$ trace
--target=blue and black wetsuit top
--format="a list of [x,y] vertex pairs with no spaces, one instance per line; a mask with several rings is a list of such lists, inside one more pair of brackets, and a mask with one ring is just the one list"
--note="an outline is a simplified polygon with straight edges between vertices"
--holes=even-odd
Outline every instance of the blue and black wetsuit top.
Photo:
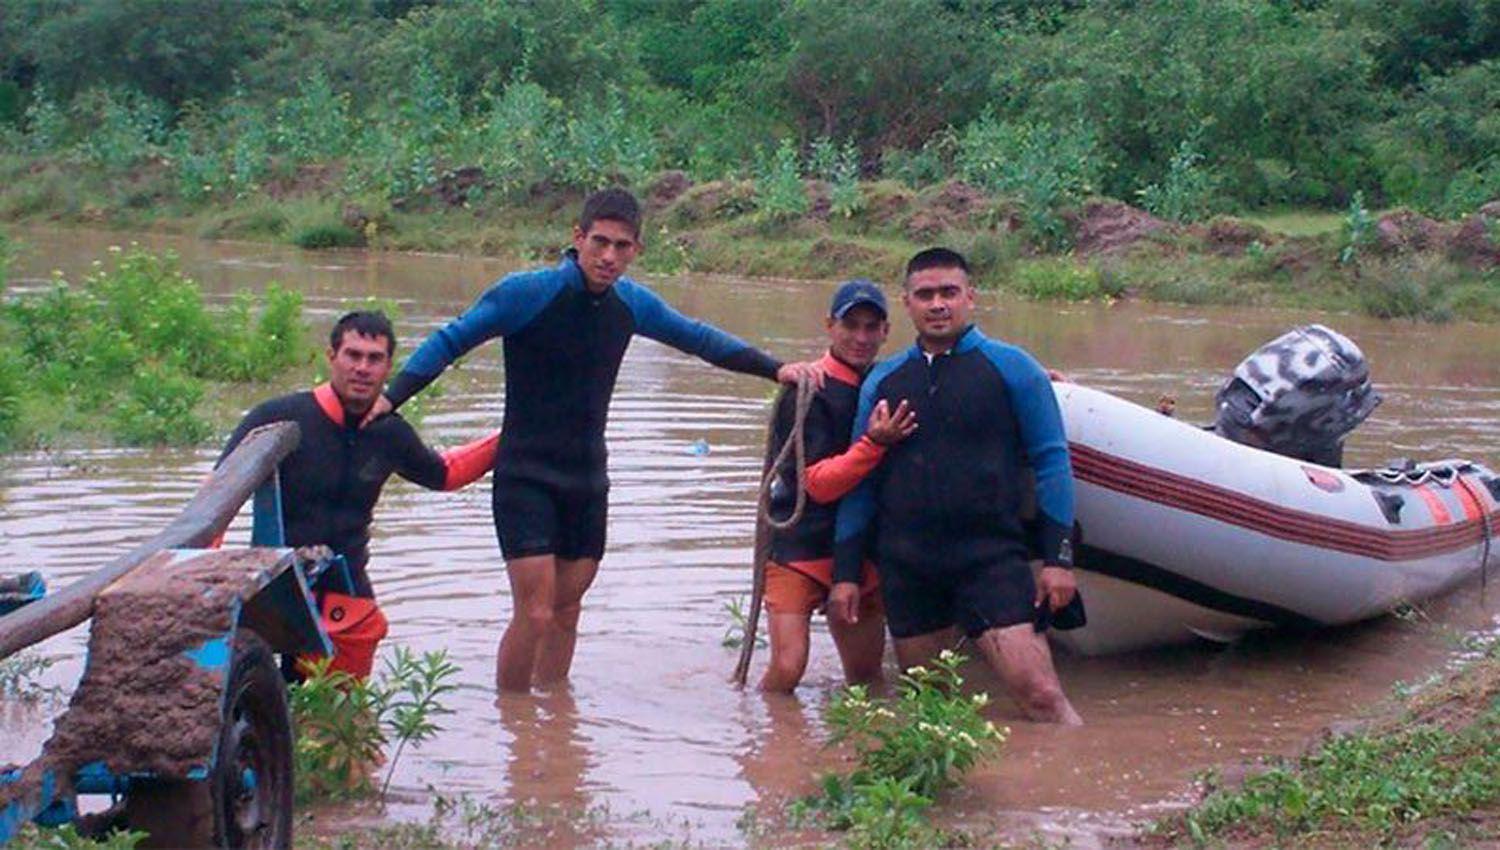
[[313,391],[300,392],[269,400],[253,408],[233,431],[220,457],[220,463],[252,429],[272,422],[297,422],[301,433],[297,448],[279,464],[284,526],[288,546],[326,545],[345,558],[354,581],[354,596],[372,597],[374,593],[366,573],[370,525],[375,504],[389,476],[394,473],[430,490],[450,487],[450,468],[444,457],[424,444],[411,425],[399,416],[384,416],[362,429],[344,419],[342,408],[325,386]]
[[501,443],[496,459],[495,476],[522,478],[575,491],[606,489],[604,432],[610,401],[620,365],[633,335],[641,334],[701,358],[717,366],[774,380],[781,363],[737,338],[703,322],[685,317],[644,286],[623,276],[601,294],[591,293],[571,250],[556,267],[510,274],[486,290],[467,311],[428,337],[391,382],[385,395],[397,407],[440,375],[456,359],[492,337],[504,336],[505,406]]
[[[904,398],[914,409],[919,427],[914,434],[889,449],[879,467],[840,503],[835,532],[835,580],[859,581],[861,558],[873,556],[882,574],[889,568],[911,575],[962,570],[974,565],[1026,559],[1034,553],[1050,564],[1070,566],[1074,510],[1072,477],[1062,417],[1046,371],[1023,349],[987,337],[971,325],[948,352],[929,357],[918,345],[876,366],[863,383],[852,436],[862,436],[873,406],[884,398],[892,409]],[[1022,513],[1034,480],[1037,514],[1032,529],[1023,524]]]

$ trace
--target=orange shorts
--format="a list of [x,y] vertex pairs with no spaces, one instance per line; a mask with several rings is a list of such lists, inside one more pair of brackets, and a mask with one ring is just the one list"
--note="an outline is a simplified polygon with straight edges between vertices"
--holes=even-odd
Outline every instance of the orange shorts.
[[[809,615],[825,606],[832,584],[833,564],[832,558],[810,561],[799,561],[784,565],[772,562],[766,565],[764,604],[770,612]],[[872,564],[865,562],[863,571],[860,602],[861,614],[871,614],[882,610],[877,577]]]

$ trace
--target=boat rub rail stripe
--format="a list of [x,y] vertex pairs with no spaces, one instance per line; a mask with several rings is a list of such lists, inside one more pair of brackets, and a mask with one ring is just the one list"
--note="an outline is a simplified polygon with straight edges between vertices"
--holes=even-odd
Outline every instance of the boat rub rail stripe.
[[1436,525],[1446,525],[1452,523],[1452,517],[1446,506],[1442,502],[1440,497],[1427,485],[1420,485],[1413,489],[1426,505]]
[[[1223,488],[1115,456],[1074,442],[1069,445],[1075,477],[1081,481],[1297,543],[1389,561],[1415,560],[1467,548],[1483,541],[1486,529],[1483,515],[1450,524],[1421,529],[1404,530],[1378,528],[1284,507]],[[1490,514],[1491,520],[1500,521],[1500,511]]]

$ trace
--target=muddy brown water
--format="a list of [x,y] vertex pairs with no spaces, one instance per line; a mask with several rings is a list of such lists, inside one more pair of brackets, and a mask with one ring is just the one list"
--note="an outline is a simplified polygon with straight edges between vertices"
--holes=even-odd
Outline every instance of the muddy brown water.
[[[651,341],[634,343],[621,372],[608,432],[612,485],[608,555],[587,601],[571,686],[563,692],[495,700],[492,664],[511,601],[491,526],[488,483],[447,495],[393,482],[376,513],[371,571],[393,626],[389,645],[448,650],[463,672],[437,739],[403,756],[395,774],[393,816],[422,819],[435,791],[495,803],[522,801],[609,810],[605,839],[686,838],[716,847],[746,843],[738,822],[749,804],[775,812],[791,797],[811,791],[814,771],[839,765],[837,754],[822,749],[821,708],[840,681],[827,631],[817,626],[809,674],[796,698],[767,698],[726,685],[736,654],[719,643],[732,624],[726,605],[747,592],[755,481],[770,385],[710,368]],[[945,807],[946,817],[996,824],[1014,834],[1072,835],[1079,847],[1182,798],[1194,773],[1211,766],[1296,750],[1318,730],[1390,695],[1398,683],[1420,680],[1455,656],[1455,633],[1496,628],[1500,587],[1483,594],[1477,582],[1427,606],[1418,622],[1390,618],[1311,636],[1260,635],[1233,647],[1202,645],[1109,658],[1061,658],[1063,683],[1089,725],[1077,731],[1028,724],[1001,698],[988,711],[1013,731],[1001,758],[981,767]],[[1303,311],[1016,302],[985,294],[978,319],[987,332],[1019,343],[1076,379],[1148,404],[1165,392],[1179,398],[1179,416],[1207,418],[1213,390],[1242,355],[1297,322],[1323,320],[1355,338],[1368,354],[1385,403],[1349,442],[1350,465],[1376,464],[1394,456],[1500,458],[1500,328],[1475,324],[1425,325]],[[0,469],[0,570],[41,569],[56,589],[152,534],[175,513],[210,467],[216,446],[197,449],[10,454]],[[489,259],[354,252],[311,253],[273,246],[138,235],[141,244],[178,251],[185,269],[213,295],[276,281],[305,293],[309,317],[318,328],[367,295],[399,303],[406,349],[497,277],[522,264]],[[682,276],[650,280],[670,302],[788,358],[819,353],[822,315],[833,284]],[[453,445],[498,425],[502,408],[500,346],[490,344],[442,379],[421,428],[432,442]],[[10,290],[44,286],[54,267],[76,278],[127,236],[82,231],[23,230]],[[51,708],[0,704],[0,762],[29,760],[47,734]],[[81,667],[86,634],[78,628],[39,647],[59,660],[44,681],[71,687]],[[909,328],[899,315],[888,352],[909,343]],[[284,389],[313,380],[311,364]],[[248,540],[243,516],[229,542]]]

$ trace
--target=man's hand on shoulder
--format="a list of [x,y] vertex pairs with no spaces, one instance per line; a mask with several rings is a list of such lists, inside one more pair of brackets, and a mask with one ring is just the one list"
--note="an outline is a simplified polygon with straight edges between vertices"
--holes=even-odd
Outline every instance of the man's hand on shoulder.
[[880,399],[873,409],[867,425],[866,436],[879,445],[888,447],[900,442],[913,433],[918,427],[915,411],[911,410],[906,400],[901,400],[895,410],[891,411],[886,400]]
[[359,427],[365,428],[377,419],[392,412],[394,408],[388,398],[382,393],[376,397],[376,399],[372,406],[361,421]]
[[816,389],[822,389],[826,375],[823,365],[817,361],[804,361],[784,364],[778,369],[776,378],[779,383],[791,385],[796,385],[804,376],[808,378]]
[[1073,571],[1069,568],[1052,565],[1044,565],[1040,571],[1037,581],[1037,593],[1035,605],[1048,604],[1052,611],[1057,611],[1067,606],[1077,592],[1077,584]]

